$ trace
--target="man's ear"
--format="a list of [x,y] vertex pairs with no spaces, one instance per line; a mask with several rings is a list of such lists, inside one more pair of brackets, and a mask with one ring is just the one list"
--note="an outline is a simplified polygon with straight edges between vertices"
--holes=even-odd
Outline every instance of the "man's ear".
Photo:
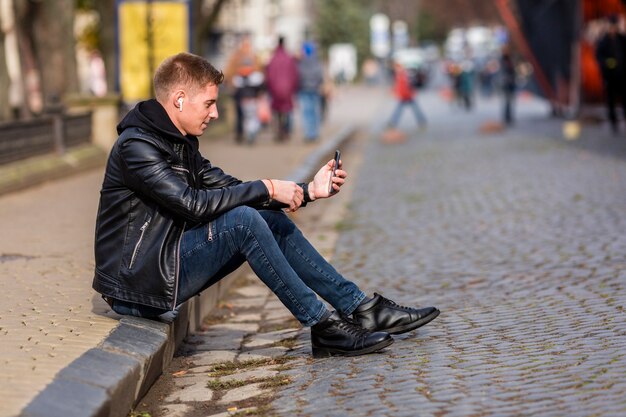
[[178,108],[180,112],[181,111],[182,111],[183,106],[186,96],[183,90],[178,90],[171,96],[173,103],[174,107]]

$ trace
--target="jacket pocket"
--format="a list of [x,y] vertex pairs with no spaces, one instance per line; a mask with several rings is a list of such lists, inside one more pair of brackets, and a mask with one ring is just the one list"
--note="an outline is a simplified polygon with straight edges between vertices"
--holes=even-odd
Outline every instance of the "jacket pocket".
[[141,226],[140,231],[141,232],[139,238],[134,247],[128,269],[132,269],[137,257],[140,248],[146,231],[150,223],[152,217],[148,217],[144,224]]

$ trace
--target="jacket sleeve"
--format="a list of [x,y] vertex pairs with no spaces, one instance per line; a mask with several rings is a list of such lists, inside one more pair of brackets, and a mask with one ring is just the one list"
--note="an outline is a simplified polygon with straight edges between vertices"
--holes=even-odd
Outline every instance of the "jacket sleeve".
[[259,204],[269,200],[268,190],[261,181],[243,182],[223,179],[225,185],[221,188],[209,189],[198,189],[190,187],[172,168],[160,150],[152,144],[140,139],[129,139],[119,149],[121,161],[125,165],[124,178],[127,185],[131,190],[151,198],[166,209],[188,220],[196,222],[205,222],[229,210],[239,206]]
[[201,180],[204,188],[219,188],[231,186],[238,185],[242,183],[242,181],[236,178],[225,173],[222,169],[215,167],[211,165],[210,161],[203,159],[201,172],[202,174]]
[[[242,184],[242,181],[225,173],[220,168],[211,166],[211,162],[203,158],[202,171],[202,183],[205,188],[214,188],[227,187]],[[246,205],[257,209],[278,210],[288,208],[289,205],[268,198],[264,201]],[[304,207],[310,200],[305,199],[300,207]],[[305,183],[298,183],[299,186],[305,189]],[[308,191],[306,195],[308,196]]]

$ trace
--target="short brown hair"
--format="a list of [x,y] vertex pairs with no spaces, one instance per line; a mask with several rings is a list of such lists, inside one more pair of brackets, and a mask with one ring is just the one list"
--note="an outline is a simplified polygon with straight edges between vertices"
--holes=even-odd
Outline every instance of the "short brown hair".
[[165,100],[167,95],[173,88],[180,87],[187,87],[191,90],[189,94],[192,94],[209,84],[219,85],[224,81],[224,76],[222,72],[216,69],[204,58],[190,53],[183,52],[176,55],[166,58],[155,71],[154,82],[155,95],[158,100]]

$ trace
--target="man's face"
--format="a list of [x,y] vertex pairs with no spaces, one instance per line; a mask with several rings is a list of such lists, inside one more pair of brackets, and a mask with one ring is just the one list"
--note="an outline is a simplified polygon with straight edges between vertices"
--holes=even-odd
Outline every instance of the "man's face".
[[218,86],[211,84],[207,84],[204,88],[199,90],[196,95],[187,95],[183,98],[182,109],[177,115],[180,127],[186,135],[201,136],[207,127],[211,119],[216,119],[219,117],[217,108]]

